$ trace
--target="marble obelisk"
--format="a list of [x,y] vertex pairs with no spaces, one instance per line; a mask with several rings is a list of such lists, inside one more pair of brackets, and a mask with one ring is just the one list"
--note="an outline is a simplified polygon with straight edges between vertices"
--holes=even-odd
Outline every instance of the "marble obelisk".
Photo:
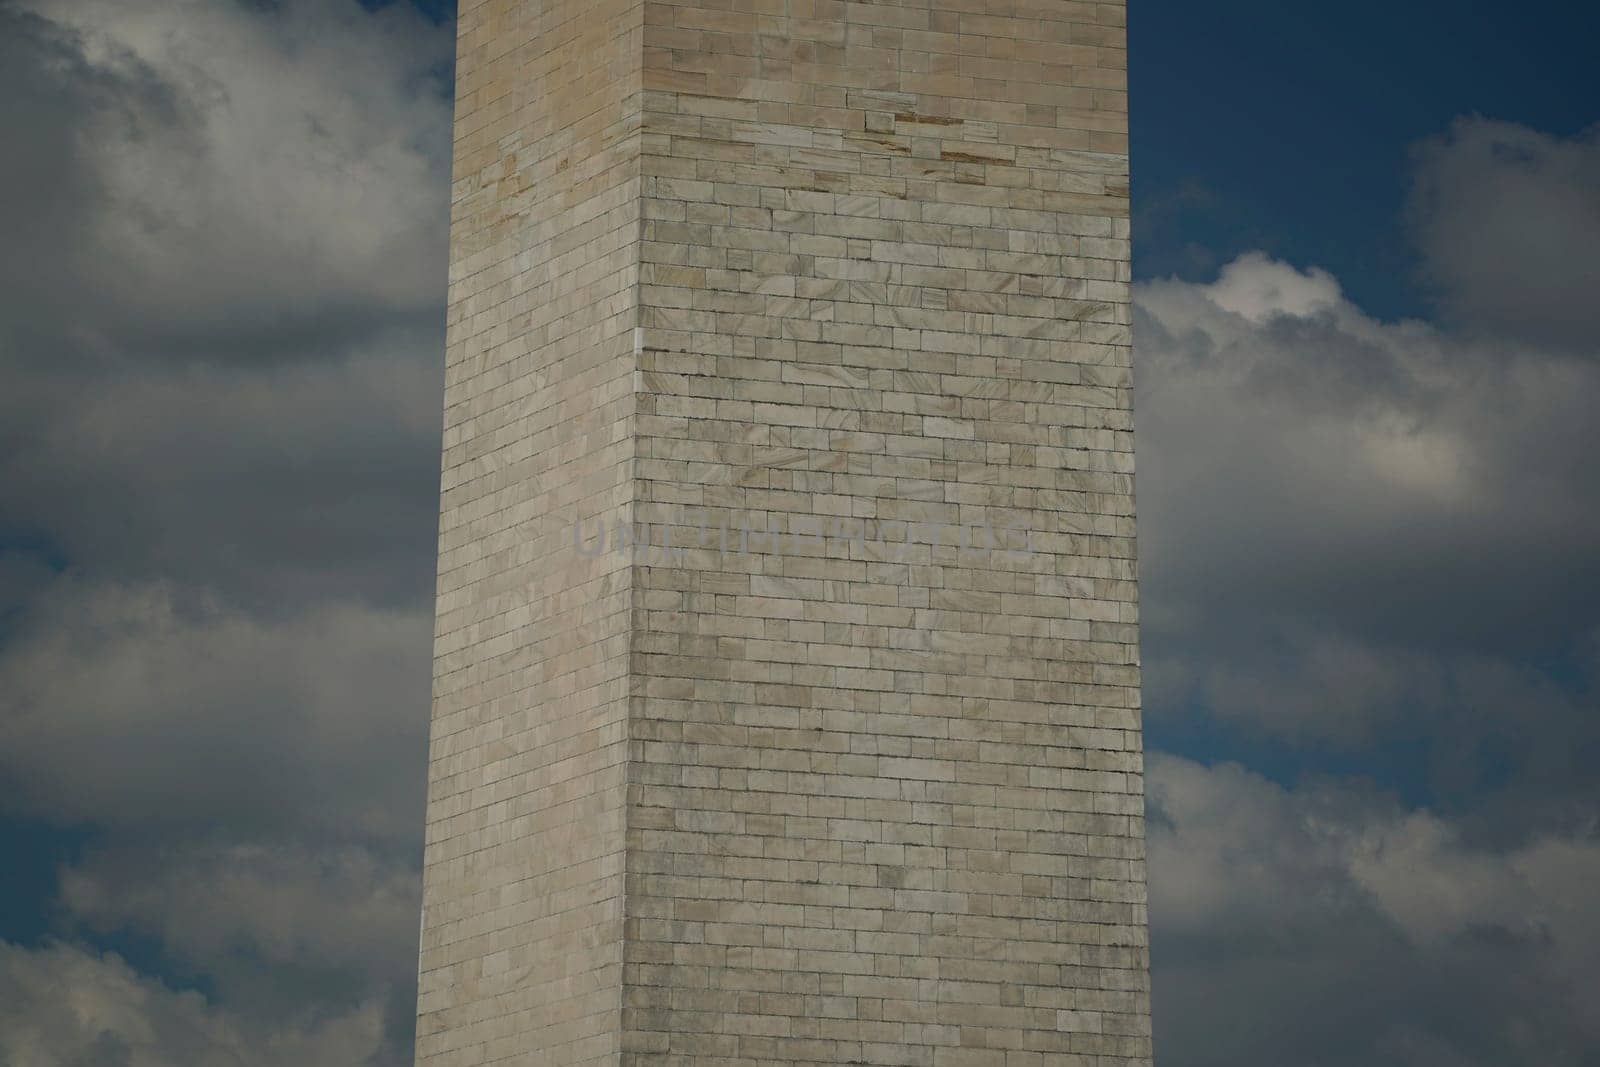
[[1150,1063],[1131,408],[1125,4],[1084,0],[462,0],[460,10],[435,671],[417,1045],[419,1065],[1109,1067]]

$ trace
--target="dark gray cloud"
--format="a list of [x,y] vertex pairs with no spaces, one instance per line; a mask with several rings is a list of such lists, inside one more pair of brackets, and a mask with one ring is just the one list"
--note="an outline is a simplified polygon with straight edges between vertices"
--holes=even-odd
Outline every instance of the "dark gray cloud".
[[1425,261],[1424,277],[1436,286],[1445,312],[1461,323],[1505,337],[1595,356],[1600,329],[1600,308],[1593,295],[1600,290],[1600,125],[1566,139],[1507,122],[1476,117],[1459,119],[1446,133],[1417,146],[1410,215]]
[[321,839],[348,837],[411,845],[420,821],[427,706],[429,620],[419,611],[387,611],[353,603],[316,605],[279,619],[251,615],[164,585],[116,586],[66,578],[41,590],[0,653],[0,774],[10,810],[38,817],[113,827],[122,832],[161,827],[198,832],[222,823],[241,833],[299,833]]
[[1405,647],[1473,647],[1525,651],[1569,636],[1590,622],[1600,571],[1592,546],[1600,534],[1600,499],[1586,489],[1600,483],[1600,424],[1592,417],[1600,370],[1532,347],[1448,333],[1422,322],[1376,322],[1342,297],[1335,279],[1254,255],[1232,263],[1213,286],[1151,281],[1138,290],[1142,543],[1148,578],[1171,600],[1235,622],[1268,608],[1280,621],[1301,619]]
[[1600,563],[1592,547],[1600,538],[1600,425],[1591,414],[1600,390],[1600,365],[1535,348],[1440,330],[1423,322],[1376,322],[1344,299],[1334,278],[1251,255],[1230,265],[1214,285],[1149,282],[1138,293],[1141,550],[1145,585],[1149,704],[1155,716],[1193,710],[1297,744],[1358,748],[1387,743],[1421,744],[1445,793],[1476,792],[1510,765],[1515,790],[1545,794],[1522,798],[1554,817],[1587,785],[1588,771],[1576,754],[1600,746],[1592,668]]
[[[1157,754],[1150,767],[1152,904],[1158,1049],[1169,1063],[1582,1064],[1596,1054],[1597,922],[1589,900],[1600,862],[1600,798],[1591,767],[1600,746],[1600,557],[1600,465],[1600,371],[1593,334],[1554,336],[1537,313],[1435,323],[1377,321],[1352,304],[1331,275],[1249,254],[1226,267],[1213,285],[1152,281],[1137,290],[1141,542],[1149,722],[1211,724],[1295,753],[1286,766],[1345,766],[1368,750],[1401,749],[1414,753],[1386,785],[1353,777],[1274,781],[1232,765],[1210,767]],[[1428,225],[1470,232],[1504,176],[1464,166],[1480,126],[1467,122],[1420,154],[1421,183],[1449,180],[1455,201]],[[1590,147],[1500,125],[1492,135],[1541,149],[1540,171],[1567,173]],[[1425,261],[1465,299],[1475,280],[1437,257],[1460,254],[1477,264],[1496,261],[1493,245],[1455,251],[1424,242]],[[1545,277],[1555,268],[1524,258],[1519,267]],[[1562,211],[1556,195],[1538,210]]]
[[1473,846],[1458,825],[1425,811],[1409,810],[1352,782],[1321,782],[1289,790],[1234,765],[1205,766],[1171,757],[1156,757],[1149,782],[1157,1054],[1183,1064],[1450,1065],[1587,1064],[1600,1038],[1600,925],[1590,901],[1600,873],[1600,838],[1586,834],[1541,836],[1508,851]]
[[0,5],[0,93],[7,102],[6,134],[13,147],[0,170],[0,202],[6,206],[7,253],[0,257],[0,298],[4,311],[8,365],[36,353],[14,340],[18,336],[36,339],[35,330],[69,324],[85,301],[85,276],[96,260],[93,236],[80,221],[83,210],[103,205],[109,194],[94,144],[109,140],[136,143],[177,127],[180,105],[160,78],[126,53],[115,52],[94,63],[85,54],[81,37],[69,28],[19,6]]
[[149,365],[126,361],[97,373],[82,367],[0,371],[0,492],[10,502],[0,532],[120,578],[158,580],[171,576],[221,592],[232,599],[275,610],[335,596],[414,606],[430,588],[435,509],[418,486],[437,481],[439,337],[392,327],[349,346],[324,351],[316,362],[237,368]]
[[414,488],[436,468],[449,106],[436,71],[448,55],[448,35],[398,6],[373,15],[352,4],[241,5],[195,2],[169,5],[109,3],[39,4],[39,14],[7,6],[3,91],[23,103],[16,138],[38,146],[5,169],[8,248],[0,313],[0,492],[8,502],[0,535],[126,578],[175,576],[259,602],[353,595],[413,603],[428,587],[433,507]]
[[[6,815],[89,830],[92,846],[61,878],[53,923],[61,942],[0,948],[0,1061],[11,1063],[397,1064],[409,1061],[427,700],[450,106],[445,82],[451,35],[397,5],[372,13],[355,4],[41,2],[0,5],[0,90],[9,98],[7,141],[28,146],[0,167],[0,330],[0,790]],[[139,969],[93,946],[128,939],[153,947]]]
[[[236,956],[246,969],[261,960],[315,971],[348,972],[375,970],[394,977],[416,967],[408,936],[417,923],[420,898],[413,868],[357,847],[313,851],[296,844],[247,844],[231,839],[148,849],[127,841],[96,849],[62,872],[62,902],[88,929],[131,929],[156,937],[177,959],[215,971],[218,962]],[[246,972],[227,976],[228,984],[253,983],[258,976]]]
[[80,358],[131,353],[150,361],[250,362],[314,358],[396,320],[438,321],[443,275],[450,108],[443,74],[450,55],[450,37],[401,4],[370,14],[354,3],[237,4],[198,0],[161,4],[99,0],[37,0],[7,9],[10,89],[36,107],[22,111],[22,132],[44,150],[4,179],[17,204],[29,206],[22,231],[34,235],[26,261],[8,257],[12,274],[38,277],[32,292],[50,298],[37,310],[50,328],[68,328],[84,345]]

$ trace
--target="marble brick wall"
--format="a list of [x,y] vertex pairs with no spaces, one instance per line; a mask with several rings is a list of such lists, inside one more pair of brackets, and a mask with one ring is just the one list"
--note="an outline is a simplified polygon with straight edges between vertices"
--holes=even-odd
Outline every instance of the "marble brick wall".
[[1147,1064],[1150,1058],[1132,470],[1124,5],[1066,0],[555,2],[486,0],[462,4],[435,701],[418,1062],[718,1067],[851,1063],[965,1067]]
[[724,4],[646,3],[636,519],[651,547],[638,551],[631,721],[624,1064],[862,1063],[968,1067],[1146,1063],[1149,1043],[1132,467],[1124,6],[1016,0],[929,4],[797,0]]

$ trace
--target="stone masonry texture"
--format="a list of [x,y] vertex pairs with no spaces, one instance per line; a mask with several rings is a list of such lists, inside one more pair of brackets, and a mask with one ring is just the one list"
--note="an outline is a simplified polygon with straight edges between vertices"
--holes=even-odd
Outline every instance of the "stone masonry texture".
[[435,669],[417,1047],[419,1065],[1092,1067],[1151,1063],[1134,533],[1124,4],[1063,0],[463,0],[460,21]]

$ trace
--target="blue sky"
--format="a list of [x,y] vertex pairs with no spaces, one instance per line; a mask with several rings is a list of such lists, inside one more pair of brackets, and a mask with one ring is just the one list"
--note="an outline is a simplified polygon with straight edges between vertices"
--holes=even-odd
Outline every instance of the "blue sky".
[[[1586,1065],[1600,1059],[1600,936],[1588,898],[1600,873],[1600,553],[1600,152],[1596,9],[1578,5],[1137,3],[1130,20],[1141,546],[1157,1054],[1166,1065]],[[453,49],[449,5],[295,0],[23,0],[0,4],[0,85],[9,151],[0,170],[0,490],[0,1061],[391,1065],[409,1062],[431,613],[450,107],[439,86]],[[80,990],[93,1026],[48,993],[63,983]]]
[[1600,38],[1600,8],[1575,2],[1504,5],[1361,0],[1333,5],[1227,1],[1203,4],[1150,0],[1129,6],[1130,77],[1137,232],[1136,273],[1205,278],[1240,251],[1260,248],[1295,263],[1320,265],[1335,273],[1360,305],[1384,318],[1428,313],[1428,296],[1415,277],[1415,254],[1400,223],[1406,198],[1409,148],[1465,114],[1505,119],[1568,137],[1596,121],[1595,41]]
[[[1595,72],[1593,45],[1600,37],[1600,7],[1547,2],[1509,12],[1502,6],[1443,3],[1299,5],[1234,1],[1211,4],[1147,2],[1129,5],[1136,277],[1210,281],[1221,265],[1248,250],[1261,250],[1290,263],[1328,269],[1352,301],[1377,318],[1433,317],[1437,295],[1424,276],[1407,216],[1414,148],[1465,115],[1507,120],[1561,136],[1580,134],[1600,116],[1600,81]],[[1352,751],[1297,746],[1199,714],[1156,717],[1148,727],[1150,745],[1208,760],[1236,758],[1280,781],[1315,773],[1363,774],[1415,803],[1453,804],[1460,789],[1429,773],[1436,748],[1425,730]],[[1508,757],[1501,751],[1483,757],[1483,783],[1493,783]],[[1540,652],[1563,660],[1562,635]],[[1490,640],[1504,642],[1511,636],[1494,630]]]

